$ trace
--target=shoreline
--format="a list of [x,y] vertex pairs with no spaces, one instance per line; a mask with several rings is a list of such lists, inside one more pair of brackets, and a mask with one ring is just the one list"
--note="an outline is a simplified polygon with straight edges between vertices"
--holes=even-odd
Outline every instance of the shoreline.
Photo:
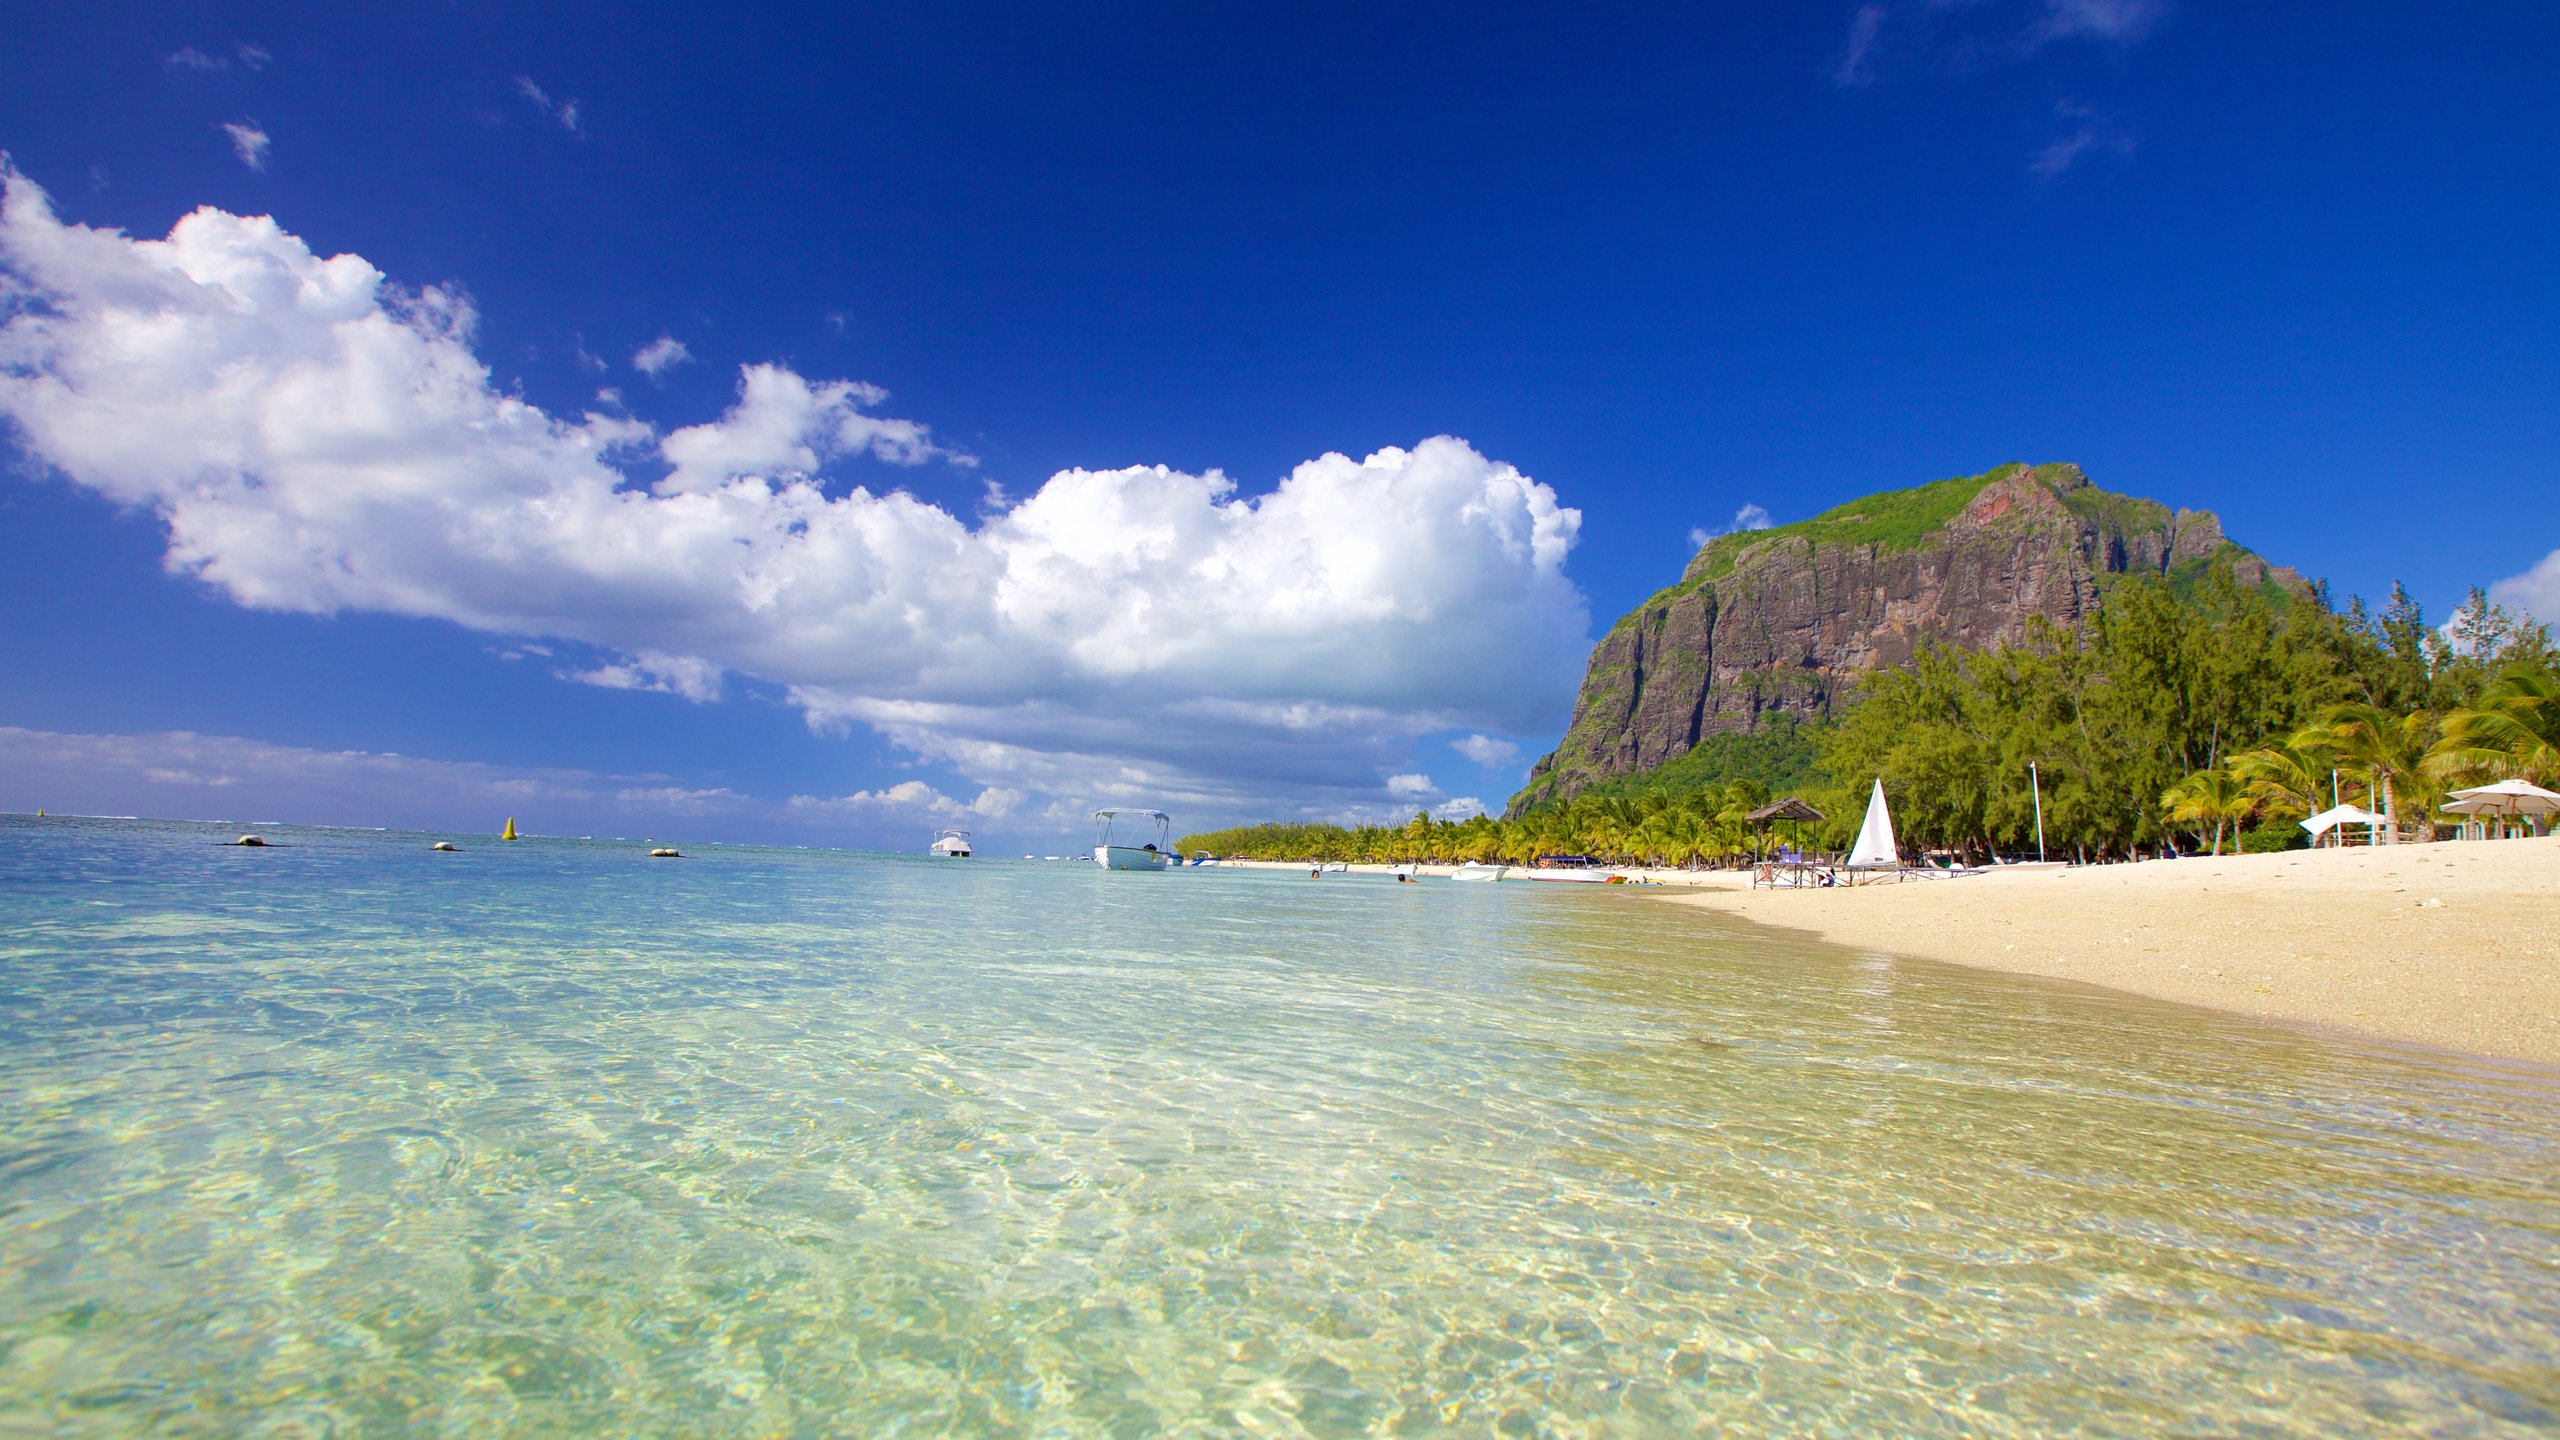
[[1741,883],[1697,886],[1659,898],[1844,945],[1979,969],[2065,980],[2150,998],[2498,1059],[2560,1067],[2560,837],[2155,861],[1813,890],[1746,889]]
[[[2525,840],[2438,843],[2018,870],[1824,889],[1749,889],[1746,871],[1614,870],[1661,884],[1634,892],[1839,945],[1982,970],[2055,979],[2150,999],[2494,1059],[2560,1068],[2560,836]],[[1233,867],[1303,872],[1305,863],[1233,860]],[[1386,864],[1353,864],[1352,874],[1386,874]],[[1455,867],[1425,864],[1419,874],[1443,878]]]

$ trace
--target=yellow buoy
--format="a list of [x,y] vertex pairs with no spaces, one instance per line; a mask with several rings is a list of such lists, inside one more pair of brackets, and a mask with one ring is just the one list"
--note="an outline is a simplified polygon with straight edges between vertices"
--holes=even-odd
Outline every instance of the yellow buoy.
[[502,840],[511,841],[519,839],[513,819],[509,817],[506,822],[500,838]]

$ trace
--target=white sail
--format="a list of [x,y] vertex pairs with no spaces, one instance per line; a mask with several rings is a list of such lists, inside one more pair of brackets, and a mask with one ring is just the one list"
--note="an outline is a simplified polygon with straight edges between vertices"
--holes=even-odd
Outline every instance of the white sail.
[[1879,778],[1875,784],[1863,823],[1847,865],[1852,869],[1897,867],[1899,860],[1885,795]]

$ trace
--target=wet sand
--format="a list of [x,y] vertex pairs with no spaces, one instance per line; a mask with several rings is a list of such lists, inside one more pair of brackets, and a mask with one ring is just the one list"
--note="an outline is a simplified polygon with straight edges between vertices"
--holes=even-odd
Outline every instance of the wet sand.
[[1733,871],[1668,898],[1760,923],[1810,932],[1828,941],[1983,968],[2069,979],[2162,999],[2492,1056],[2560,1065],[2560,837],[2495,842],[2457,842],[2013,872],[1812,890],[1747,890]]

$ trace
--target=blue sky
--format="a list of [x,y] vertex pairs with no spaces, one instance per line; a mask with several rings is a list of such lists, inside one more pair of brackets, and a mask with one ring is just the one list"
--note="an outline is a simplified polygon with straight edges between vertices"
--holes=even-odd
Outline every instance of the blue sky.
[[2406,583],[2440,617],[2475,583],[2560,618],[2558,14],[2488,3],[2429,24],[2402,7],[2093,0],[1887,0],[1778,7],[902,7],[633,21],[603,8],[458,6],[387,18],[331,7],[17,7],[0,27],[0,144],[13,166],[0,508],[0,807],[484,827],[506,808],[544,830],[901,845],[963,823],[998,848],[1055,848],[1096,803],[1161,803],[1186,822],[1498,805],[1561,728],[1592,631],[1679,572],[1697,531],[2014,460],[2078,460],[2102,486],[2220,512],[2231,535],[2350,594]]

